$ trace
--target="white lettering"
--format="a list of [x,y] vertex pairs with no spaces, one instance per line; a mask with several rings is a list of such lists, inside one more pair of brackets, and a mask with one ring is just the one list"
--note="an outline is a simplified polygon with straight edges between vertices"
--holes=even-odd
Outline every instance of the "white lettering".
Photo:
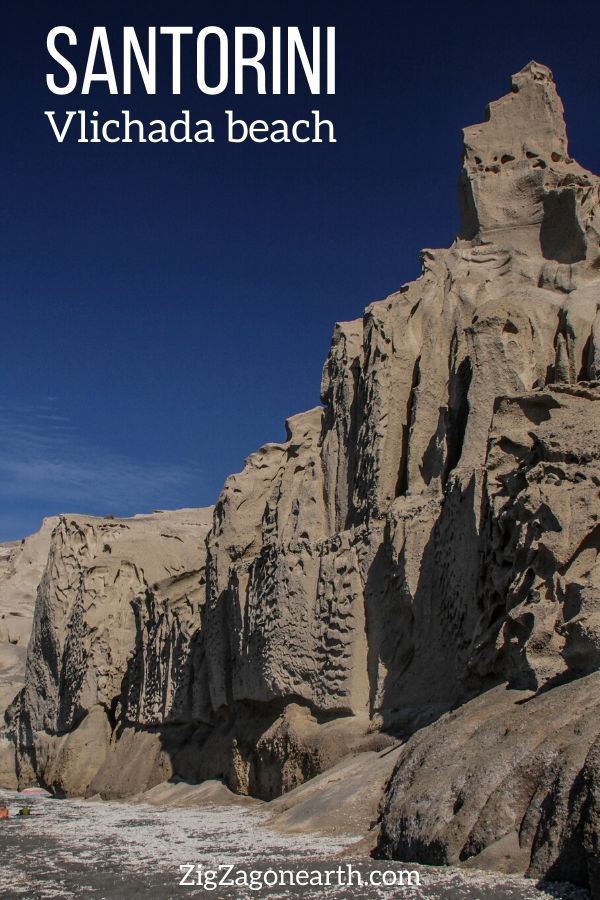
[[66,85],[61,87],[57,85],[54,74],[46,74],[46,82],[49,90],[58,95],[68,94],[74,90],[77,84],[77,73],[75,68],[70,61],[57,51],[55,44],[56,38],[59,34],[66,36],[70,45],[77,45],[77,38],[75,33],[71,28],[59,26],[54,28],[48,33],[47,40],[47,48],[50,56],[62,66],[68,74],[68,80]]
[[[101,26],[95,26],[93,30],[82,87],[82,94],[89,94],[91,82],[107,82],[111,94],[118,94],[118,88],[106,28]],[[104,70],[100,72],[94,71],[97,56],[99,51],[104,65]]]

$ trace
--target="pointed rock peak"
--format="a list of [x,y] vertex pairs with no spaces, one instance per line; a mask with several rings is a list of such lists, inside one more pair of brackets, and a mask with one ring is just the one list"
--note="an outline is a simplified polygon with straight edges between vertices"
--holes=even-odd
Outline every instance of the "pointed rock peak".
[[520,84],[532,80],[539,81],[554,82],[553,74],[549,67],[534,60],[532,60],[517,73],[513,75],[511,80],[514,88],[518,88]]
[[531,62],[512,78],[512,92],[490,104],[487,110],[487,122],[463,129],[465,167],[476,170],[481,167],[492,172],[507,163],[525,161],[531,166],[542,168],[550,162],[567,157],[567,139],[563,106],[557,93],[551,70],[537,62]]
[[469,241],[493,232],[503,232],[506,244],[533,250],[547,209],[548,193],[560,191],[567,184],[589,185],[594,177],[569,158],[563,105],[557,92],[551,69],[533,60],[511,78],[512,92],[489,104],[486,122],[464,128],[464,152],[461,182],[461,205],[462,221],[460,237]]

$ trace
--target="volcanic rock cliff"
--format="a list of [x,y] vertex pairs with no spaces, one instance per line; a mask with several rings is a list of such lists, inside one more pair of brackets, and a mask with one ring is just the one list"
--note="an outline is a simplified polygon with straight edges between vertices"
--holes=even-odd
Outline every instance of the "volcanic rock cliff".
[[404,741],[385,800],[378,853],[407,860],[472,864],[570,879],[600,889],[598,865],[600,806],[600,567],[600,180],[569,157],[561,102],[548,68],[532,62],[513,77],[511,93],[490,105],[486,122],[464,130],[460,234],[450,249],[422,251],[423,276],[366,309],[363,319],[337,324],[322,377],[322,406],[290,418],[284,443],[268,444],[249,457],[242,472],[228,478],[211,517],[113,521],[63,517],[55,530],[38,596],[24,689],[8,713],[21,782],[34,778],[72,793],[131,794],[175,774],[192,781],[221,777],[234,791],[270,799],[333,765],[345,755]]
[[[48,555],[51,533],[58,520],[54,518],[47,518],[37,533],[17,542],[0,545],[0,726],[2,725],[4,711],[24,685],[26,651],[32,627],[36,589],[44,569]],[[7,787],[16,786],[16,781],[13,744],[2,736],[0,727],[0,785]]]
[[[195,639],[204,592],[205,539],[210,526],[212,509],[163,512],[126,519],[61,516],[52,532],[47,560],[38,588],[32,631],[27,653],[25,686],[6,716],[11,731],[17,734],[17,770],[21,783],[37,779],[67,793],[84,793],[118,743],[127,765],[118,761],[111,770],[114,780],[134,772],[139,784],[153,784],[172,774],[142,746],[138,759],[126,749],[130,729],[141,725],[151,733],[154,726],[209,717],[203,705],[202,679],[195,676],[202,663],[202,650]],[[111,792],[119,793],[116,782]]]

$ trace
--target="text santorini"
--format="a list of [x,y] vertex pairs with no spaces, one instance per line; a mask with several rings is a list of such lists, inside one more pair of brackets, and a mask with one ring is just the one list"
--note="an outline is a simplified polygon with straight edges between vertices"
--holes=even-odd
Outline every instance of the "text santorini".
[[105,26],[96,26],[80,35],[71,27],[58,25],[49,31],[46,42],[52,70],[46,74],[46,85],[53,94],[64,95],[78,91],[83,95],[103,93],[128,95],[136,88],[151,96],[161,90],[177,95],[191,87],[207,95],[216,95],[232,89],[237,95],[249,92],[260,94],[294,94],[299,90],[307,90],[313,94],[335,94],[335,27],[302,29],[295,26],[265,30],[252,26],[240,26],[228,30],[215,26],[205,26],[197,32],[193,26],[167,26],[138,29],[129,26],[109,31]]

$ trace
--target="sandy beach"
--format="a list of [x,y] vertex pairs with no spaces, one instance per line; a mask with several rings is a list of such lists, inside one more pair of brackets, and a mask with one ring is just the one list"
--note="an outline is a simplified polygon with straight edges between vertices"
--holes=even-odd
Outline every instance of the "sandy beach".
[[[57,898],[94,897],[127,900],[134,897],[165,898],[188,896],[210,896],[225,898],[268,897],[272,899],[296,896],[308,898],[330,897],[359,898],[394,897],[463,900],[525,900],[548,898],[583,900],[588,896],[584,891],[554,886],[539,889],[532,880],[470,871],[418,866],[421,886],[386,889],[332,886],[328,888],[265,888],[259,891],[222,887],[210,892],[200,887],[180,886],[180,865],[200,865],[205,869],[233,863],[239,870],[293,869],[322,870],[347,863],[349,858],[339,859],[356,838],[316,834],[281,834],[266,825],[270,814],[260,806],[247,808],[211,806],[184,808],[157,807],[146,804],[43,799],[27,800],[33,812],[27,819],[17,814],[26,801],[16,793],[0,792],[0,802],[7,802],[12,817],[0,825],[0,892],[4,898]],[[400,868],[398,863],[353,858],[352,862],[367,878],[370,870]]]

